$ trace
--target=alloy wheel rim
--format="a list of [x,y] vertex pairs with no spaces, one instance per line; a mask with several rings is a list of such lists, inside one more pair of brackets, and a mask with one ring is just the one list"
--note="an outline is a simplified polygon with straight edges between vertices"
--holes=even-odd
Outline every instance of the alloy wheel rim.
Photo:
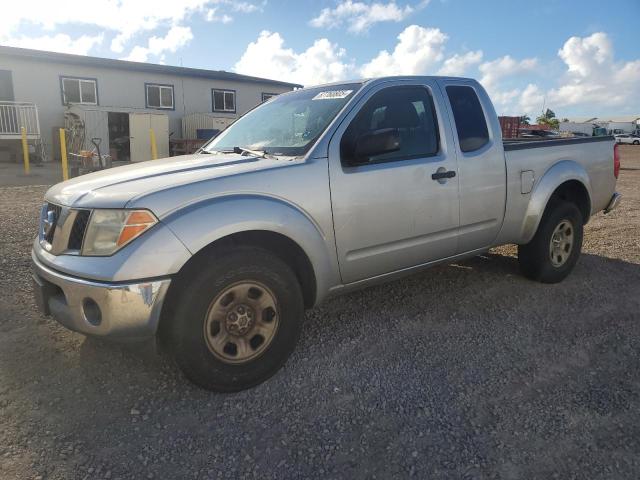
[[557,225],[552,234],[549,247],[549,253],[551,262],[554,267],[560,267],[565,264],[571,254],[573,248],[574,230],[572,223],[568,219],[563,219]]
[[208,348],[215,357],[228,364],[240,364],[249,362],[264,353],[271,343],[278,329],[280,317],[276,297],[268,287],[258,281],[242,281],[227,287],[213,299],[209,307],[204,325],[204,334]]

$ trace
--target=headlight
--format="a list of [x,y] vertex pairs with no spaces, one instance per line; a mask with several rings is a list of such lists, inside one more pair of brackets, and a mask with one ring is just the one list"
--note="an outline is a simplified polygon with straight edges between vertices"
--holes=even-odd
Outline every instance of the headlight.
[[81,255],[90,256],[106,256],[111,255],[158,222],[157,218],[150,212],[146,210],[133,210],[97,209],[92,212],[84,238]]

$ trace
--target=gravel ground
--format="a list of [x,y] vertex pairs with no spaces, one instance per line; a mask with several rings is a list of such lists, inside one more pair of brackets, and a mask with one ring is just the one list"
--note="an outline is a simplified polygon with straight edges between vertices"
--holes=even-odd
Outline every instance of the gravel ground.
[[283,370],[267,382],[251,390],[231,395],[216,395],[195,388],[149,346],[111,345],[70,332],[38,314],[31,297],[29,251],[44,187],[0,187],[1,220],[0,311],[0,479],[149,478],[471,478],[640,478],[640,147],[626,147],[619,189],[625,196],[620,208],[608,216],[596,215],[586,228],[584,253],[573,274],[561,284],[550,286],[527,281],[518,274],[514,247],[504,247],[461,264],[439,267],[408,279],[337,298],[307,313],[301,343]]

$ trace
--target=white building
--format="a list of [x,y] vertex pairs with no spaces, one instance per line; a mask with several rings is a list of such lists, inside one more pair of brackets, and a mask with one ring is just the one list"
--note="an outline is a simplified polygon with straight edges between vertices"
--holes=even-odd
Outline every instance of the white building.
[[561,122],[559,127],[560,131],[573,132],[577,132],[591,135],[594,128],[605,128],[609,134],[626,133],[632,133],[640,130],[640,115],[623,115],[621,116],[579,117],[573,117],[565,118],[566,121]]
[[611,133],[632,133],[640,129],[640,115],[623,115],[621,116],[603,116],[598,118],[598,123],[605,128]]
[[79,145],[91,149],[91,137],[101,138],[102,153],[114,152],[122,160],[145,160],[149,158],[149,128],[155,129],[159,156],[168,154],[169,139],[182,138],[182,118],[194,114],[202,114],[198,127],[204,135],[225,126],[267,98],[302,86],[292,83],[266,79],[228,72],[143,63],[0,46],[0,160],[15,160],[19,153],[20,127],[25,126],[30,142],[42,144],[44,156],[50,159],[59,157],[58,130],[63,127],[81,126],[83,137]]

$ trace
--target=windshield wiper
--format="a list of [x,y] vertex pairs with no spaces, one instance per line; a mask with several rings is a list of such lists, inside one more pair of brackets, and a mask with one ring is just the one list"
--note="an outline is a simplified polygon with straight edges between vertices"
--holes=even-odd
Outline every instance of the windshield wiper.
[[270,154],[263,150],[254,150],[242,147],[237,146],[232,149],[216,150],[209,150],[201,149],[196,153],[203,154],[224,154],[233,153],[241,155],[248,154],[258,157],[263,158],[275,159],[279,158],[276,155]]
[[278,158],[273,155],[268,154],[266,151],[262,150],[254,150],[236,146],[236,147],[233,148],[233,153],[239,154],[241,155],[245,153],[247,153],[258,157],[265,158]]

